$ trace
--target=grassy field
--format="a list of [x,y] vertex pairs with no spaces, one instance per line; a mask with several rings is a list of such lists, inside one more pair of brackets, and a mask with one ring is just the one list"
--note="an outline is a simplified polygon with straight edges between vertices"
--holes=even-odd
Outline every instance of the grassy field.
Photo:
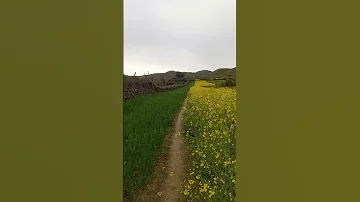
[[156,163],[157,157],[160,152],[164,136],[168,131],[172,124],[177,112],[179,111],[188,92],[193,83],[190,83],[189,85],[172,91],[157,93],[143,95],[135,99],[129,100],[124,103],[124,138],[123,136],[124,144],[124,193],[128,194],[143,187],[151,174],[152,170]]
[[225,82],[225,80],[211,80],[210,82],[216,85],[217,86]]
[[235,137],[236,123],[235,115],[236,109],[236,88],[206,88],[206,86],[215,85],[204,81],[196,81],[194,86],[190,89],[188,96],[188,105],[185,112],[184,132],[191,155],[191,163],[189,167],[187,179],[183,192],[188,201],[212,201],[216,202],[231,201],[235,201],[235,164],[236,160],[235,155],[235,145],[236,135]]

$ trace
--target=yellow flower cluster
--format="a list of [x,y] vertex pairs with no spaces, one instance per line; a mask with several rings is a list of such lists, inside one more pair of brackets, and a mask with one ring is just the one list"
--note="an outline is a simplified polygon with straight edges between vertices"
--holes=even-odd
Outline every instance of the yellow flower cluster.
[[235,88],[213,88],[214,84],[209,83],[205,81],[195,81],[195,85],[190,90],[188,94],[188,104],[185,111],[184,131],[183,132],[189,146],[189,150],[191,155],[191,164],[183,192],[188,201],[235,201],[235,166],[236,162],[235,157],[235,140],[236,120],[235,116],[236,108],[236,92]]

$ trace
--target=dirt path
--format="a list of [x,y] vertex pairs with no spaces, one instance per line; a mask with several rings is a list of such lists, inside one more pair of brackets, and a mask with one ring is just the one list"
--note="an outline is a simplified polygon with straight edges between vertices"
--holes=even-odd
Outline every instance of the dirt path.
[[136,197],[136,202],[182,202],[183,200],[182,187],[184,176],[186,156],[186,148],[182,134],[182,127],[183,115],[185,107],[187,103],[187,99],[185,99],[181,110],[177,116],[174,123],[173,130],[165,137],[164,144],[163,153],[160,158],[158,165],[155,169],[153,176],[151,178],[150,182],[144,190]]
[[182,123],[183,117],[184,107],[187,103],[187,99],[185,99],[184,104],[178,116],[176,121],[174,130],[174,134],[172,138],[172,142],[169,155],[168,168],[170,172],[165,182],[164,187],[164,201],[169,202],[175,202],[182,201],[181,187],[183,180],[183,176],[185,169],[184,165],[185,155],[185,149],[184,140],[182,135]]

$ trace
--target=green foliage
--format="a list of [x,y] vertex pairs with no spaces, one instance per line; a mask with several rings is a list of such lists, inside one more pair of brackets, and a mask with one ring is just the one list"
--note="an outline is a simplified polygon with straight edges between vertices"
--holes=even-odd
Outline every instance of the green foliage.
[[210,80],[209,82],[213,83],[217,86],[215,87],[218,87],[223,83],[225,82],[224,78],[223,80]]
[[221,80],[217,79],[209,81],[210,82],[215,84],[217,88],[218,87],[236,87],[236,80],[232,78],[225,78],[227,79],[223,79]]
[[236,80],[229,78],[225,79],[225,82],[223,83],[223,87],[232,87],[236,86]]

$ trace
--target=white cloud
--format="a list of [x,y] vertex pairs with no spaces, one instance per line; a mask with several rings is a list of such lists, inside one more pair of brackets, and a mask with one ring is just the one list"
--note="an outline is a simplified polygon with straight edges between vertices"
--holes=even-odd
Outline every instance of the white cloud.
[[172,70],[185,71],[196,71],[205,69],[214,70],[223,66],[235,67],[236,30],[235,11],[236,0],[198,0],[194,1],[184,0],[154,0],[150,1],[144,0],[125,0],[124,6],[125,52],[125,61],[124,74],[133,74],[135,69],[140,72],[147,73],[148,70],[151,73],[164,72]]

